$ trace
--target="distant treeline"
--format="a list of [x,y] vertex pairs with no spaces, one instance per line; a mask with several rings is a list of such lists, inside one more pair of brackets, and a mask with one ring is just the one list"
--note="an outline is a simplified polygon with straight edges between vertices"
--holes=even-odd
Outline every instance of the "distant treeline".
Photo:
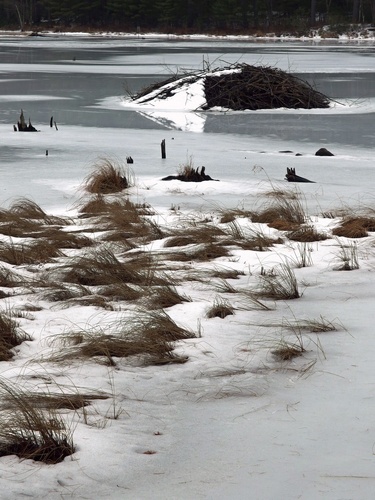
[[375,0],[85,0],[0,0],[0,27],[16,27],[23,29],[37,27],[83,27],[137,31],[156,30],[171,32],[186,31],[224,32],[242,32],[253,29],[266,30],[288,29],[297,32],[311,26],[326,24],[371,23],[375,22]]

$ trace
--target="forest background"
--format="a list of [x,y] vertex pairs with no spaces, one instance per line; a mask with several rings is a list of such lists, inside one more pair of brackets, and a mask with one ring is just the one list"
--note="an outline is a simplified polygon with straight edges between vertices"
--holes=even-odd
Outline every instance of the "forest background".
[[84,28],[86,31],[105,30],[139,32],[154,31],[175,33],[249,34],[260,35],[272,32],[278,35],[288,32],[298,35],[303,35],[313,28],[318,28],[328,24],[338,34],[347,32],[351,24],[375,24],[375,0],[86,0],[0,0],[0,28],[39,31],[43,29],[53,29],[57,31],[70,30],[77,31]]

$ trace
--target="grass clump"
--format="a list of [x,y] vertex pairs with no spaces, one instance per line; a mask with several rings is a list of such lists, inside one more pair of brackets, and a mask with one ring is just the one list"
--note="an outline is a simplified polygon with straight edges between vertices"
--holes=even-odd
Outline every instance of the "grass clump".
[[65,285],[62,283],[57,283],[50,286],[46,286],[46,290],[42,292],[41,296],[43,300],[47,300],[51,302],[57,302],[70,301],[75,299],[84,297],[92,294],[89,288],[79,284],[73,284]]
[[59,463],[66,457],[74,453],[75,449],[72,436],[72,431],[68,429],[63,419],[53,407],[46,409],[35,404],[35,398],[25,391],[7,381],[0,380],[0,398],[1,402],[0,415],[0,456],[15,455],[23,459],[30,459],[51,464]]
[[252,212],[243,208],[237,208],[235,209],[222,209],[220,212],[220,223],[229,223],[233,222],[238,218],[250,218],[252,214]]
[[277,347],[271,351],[271,353],[277,361],[289,361],[296,357],[301,356],[306,351],[302,343],[298,342],[292,342],[285,339],[281,339]]
[[127,198],[123,198],[114,200],[106,200],[104,196],[99,194],[87,201],[81,203],[79,210],[79,218],[95,218],[95,226],[97,231],[105,231],[106,233],[101,239],[105,241],[116,241],[126,245],[130,248],[135,245],[130,239],[155,239],[163,237],[163,231],[147,216],[151,216],[153,212],[147,204],[138,204],[134,203]]
[[8,287],[10,288],[19,286],[25,282],[24,278],[17,274],[11,269],[5,266],[0,264],[0,287]]
[[300,297],[300,293],[298,287],[298,283],[294,273],[288,264],[281,264],[273,269],[272,272],[267,273],[263,272],[260,277],[261,279],[260,286],[260,290],[257,294],[261,297],[274,300],[292,300]]
[[34,202],[25,198],[21,198],[13,203],[9,210],[0,209],[0,233],[8,236],[19,237],[40,237],[52,230],[50,226],[64,226],[68,224],[67,219],[48,215]]
[[267,224],[271,227],[284,231],[294,231],[298,229],[300,225],[305,223],[307,217],[302,203],[298,198],[292,199],[286,198],[283,196],[275,196],[269,204],[262,210],[252,213],[251,218],[253,222],[263,223]]
[[185,295],[180,294],[177,290],[175,286],[171,285],[165,285],[163,286],[156,286],[151,289],[148,286],[149,296],[145,300],[148,308],[153,309],[159,309],[168,308],[181,303],[186,302],[191,302],[191,298]]
[[12,349],[27,340],[31,340],[31,337],[20,329],[18,323],[6,314],[4,312],[0,312],[0,361],[7,361],[13,358],[14,353]]
[[266,251],[275,244],[279,244],[283,242],[281,238],[276,239],[265,235],[262,231],[249,230],[245,230],[235,221],[229,222],[229,231],[230,235],[229,242],[236,245],[245,250],[262,251]]
[[63,361],[82,358],[94,358],[111,366],[116,366],[115,358],[133,358],[142,359],[141,364],[159,364],[185,362],[188,358],[178,356],[173,353],[173,342],[193,337],[195,334],[179,326],[162,310],[148,312],[140,311],[136,316],[118,321],[104,329],[100,327],[89,330],[81,330],[64,333],[55,338],[53,343],[58,342],[59,348],[51,357],[51,361]]
[[33,201],[26,198],[21,198],[12,203],[10,209],[10,213],[22,218],[32,220],[39,220],[48,225],[67,225],[67,220],[63,218],[49,215],[37,204]]
[[293,247],[294,257],[289,257],[289,260],[298,268],[303,268],[307,267],[312,266],[313,262],[312,255],[313,250],[311,245],[306,242],[299,242],[296,247]]
[[339,252],[337,256],[337,259],[339,263],[336,269],[342,271],[348,271],[355,270],[359,269],[358,248],[356,242],[347,244],[344,243],[338,239],[337,240],[339,247]]
[[150,284],[157,280],[155,276],[155,265],[151,259],[140,259],[134,258],[128,261],[120,260],[110,248],[103,247],[84,255],[72,258],[70,262],[65,265],[61,266],[51,273],[64,282],[79,284],[85,286],[98,286],[120,284],[132,284],[143,285]]
[[317,319],[308,319],[291,321],[287,320],[283,321],[281,326],[295,332],[301,333],[302,331],[306,331],[314,333],[323,333],[328,332],[337,331],[338,327],[338,322],[328,320],[322,316]]
[[164,247],[178,247],[196,244],[201,244],[208,245],[216,242],[225,236],[225,231],[221,228],[215,225],[204,223],[198,223],[193,226],[191,225],[182,230],[180,229],[172,231],[172,235],[164,242]]
[[339,226],[333,229],[332,234],[336,236],[342,237],[353,238],[362,238],[368,236],[368,232],[375,232],[375,218],[371,217],[348,217],[343,220]]
[[117,162],[106,158],[102,158],[97,161],[94,166],[94,171],[85,179],[85,190],[90,193],[95,194],[104,194],[117,193],[132,186],[133,184],[129,171],[125,171],[124,167]]
[[207,310],[206,314],[207,318],[213,318],[217,317],[223,319],[229,315],[234,315],[234,307],[226,300],[222,298],[218,297],[216,297],[212,306]]
[[49,262],[53,259],[63,256],[63,254],[56,245],[51,242],[42,241],[41,239],[34,242],[16,244],[12,242],[0,242],[0,260],[9,264],[15,265],[32,264],[39,264]]
[[328,239],[328,236],[322,233],[320,233],[312,226],[302,226],[297,229],[292,231],[287,234],[288,239],[294,241],[307,243],[309,242],[322,241]]

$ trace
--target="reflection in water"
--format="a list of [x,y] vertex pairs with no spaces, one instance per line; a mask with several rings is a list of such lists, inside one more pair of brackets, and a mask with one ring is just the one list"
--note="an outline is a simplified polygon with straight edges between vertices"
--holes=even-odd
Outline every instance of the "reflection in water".
[[155,122],[169,129],[174,129],[189,132],[204,132],[205,124],[207,116],[205,114],[201,113],[170,111],[137,111],[140,115],[150,119]]

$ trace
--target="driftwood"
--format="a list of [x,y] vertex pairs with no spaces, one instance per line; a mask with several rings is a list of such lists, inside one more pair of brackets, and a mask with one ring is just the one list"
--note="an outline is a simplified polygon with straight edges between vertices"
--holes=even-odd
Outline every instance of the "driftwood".
[[287,168],[287,173],[285,177],[285,179],[289,182],[296,182],[309,183],[313,183],[315,182],[299,176],[297,174],[296,176],[295,168]]
[[19,122],[18,120],[17,125],[18,131],[23,132],[37,132],[37,130],[31,123],[30,118],[28,124],[26,124],[23,113],[23,111],[21,108],[21,112]]
[[191,167],[185,168],[183,172],[179,174],[175,175],[170,175],[161,179],[164,181],[175,180],[186,182],[194,182],[211,181],[215,181],[210,176],[205,173],[205,168],[206,167],[202,166],[199,172],[199,167],[195,169]]
[[145,103],[153,99],[167,99],[175,94],[183,86],[190,85],[198,81],[203,80],[206,103],[201,109],[207,110],[216,107],[220,107],[235,110],[250,110],[284,108],[290,108],[294,109],[301,108],[309,109],[314,108],[329,108],[329,98],[316,90],[306,82],[291,74],[276,68],[261,66],[254,66],[243,63],[213,70],[201,71],[184,75],[180,77],[174,76],[162,82],[158,82],[131,97],[141,103]]

